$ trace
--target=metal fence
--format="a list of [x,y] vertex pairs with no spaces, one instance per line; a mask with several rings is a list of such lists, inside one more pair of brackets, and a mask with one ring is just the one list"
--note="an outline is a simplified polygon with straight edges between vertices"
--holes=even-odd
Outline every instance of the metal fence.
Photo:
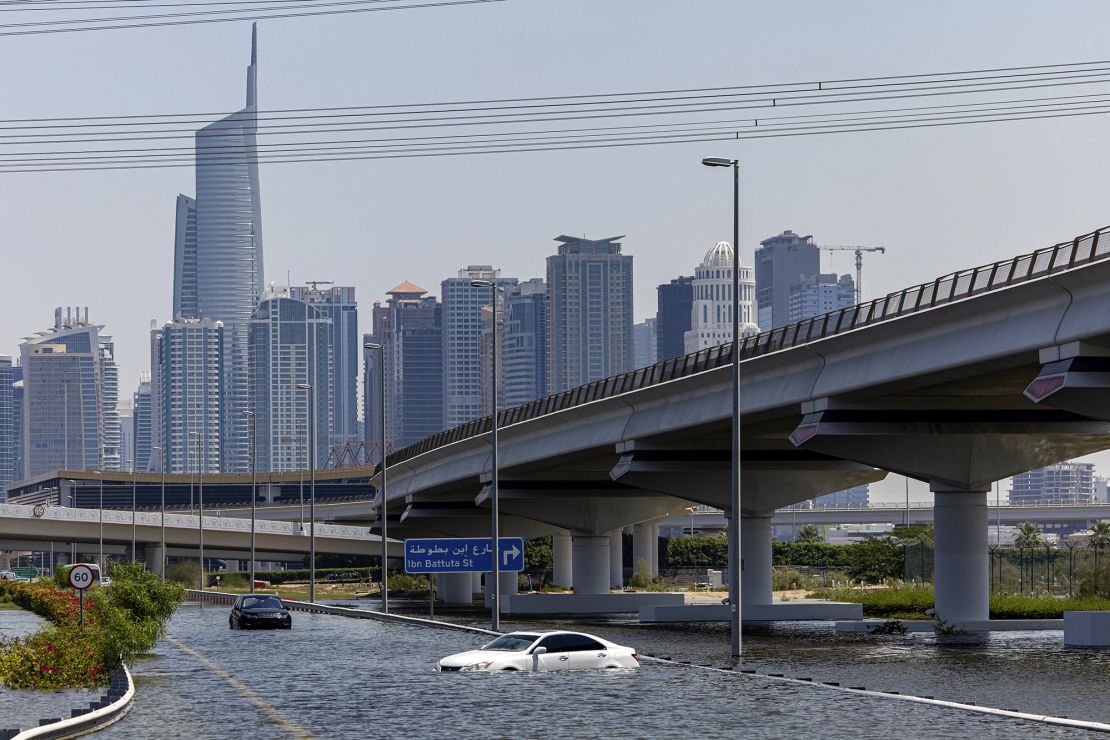
[[[932,308],[1081,266],[1110,257],[1110,226],[1068,241],[1009,259],[941,276],[934,281],[910,287],[886,296],[745,338],[740,345],[740,361],[787,349],[898,317]],[[734,344],[728,343],[660,361],[652,365],[596,381],[499,412],[498,425],[502,427],[570,408],[731,364]],[[389,455],[389,464],[394,465],[434,449],[491,431],[490,416],[485,416],[431,436]]]

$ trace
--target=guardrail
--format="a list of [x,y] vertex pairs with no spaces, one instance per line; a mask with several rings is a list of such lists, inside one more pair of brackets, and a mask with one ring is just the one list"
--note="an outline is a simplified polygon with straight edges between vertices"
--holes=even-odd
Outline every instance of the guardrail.
[[108,692],[98,700],[91,703],[85,708],[72,710],[70,719],[54,718],[42,720],[39,726],[24,731],[0,730],[0,738],[12,738],[16,740],[23,740],[76,737],[102,729],[122,718],[130,709],[135,693],[134,683],[125,665],[112,672]]
[[[739,346],[741,361],[802,345],[912,313],[918,312],[1102,260],[1110,255],[1110,226],[1068,241],[1012,258],[942,276],[933,281],[913,286],[877,299],[744,338]],[[728,343],[661,361],[647,367],[616,375],[498,412],[498,424],[500,428],[606,398],[732,364],[733,343]],[[491,417],[485,416],[433,435],[389,455],[388,465],[396,465],[424,453],[462,440],[487,434],[491,428]]]

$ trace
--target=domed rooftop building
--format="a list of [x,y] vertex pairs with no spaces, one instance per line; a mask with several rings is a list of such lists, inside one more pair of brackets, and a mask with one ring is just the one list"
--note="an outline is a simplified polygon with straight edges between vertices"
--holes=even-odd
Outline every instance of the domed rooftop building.
[[[695,271],[691,312],[691,329],[685,333],[685,351],[688,353],[732,341],[732,297],[733,267],[736,260],[734,247],[728,241],[720,241],[709,250]],[[759,333],[758,326],[754,323],[755,311],[755,282],[752,268],[739,259],[740,301],[740,332],[742,337]]]

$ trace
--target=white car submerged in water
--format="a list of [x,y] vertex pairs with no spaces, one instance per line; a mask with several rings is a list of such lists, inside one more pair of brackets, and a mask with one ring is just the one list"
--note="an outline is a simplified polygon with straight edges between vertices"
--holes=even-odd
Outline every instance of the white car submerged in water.
[[479,649],[447,656],[439,661],[438,667],[441,672],[469,671],[547,671],[625,668],[638,668],[639,662],[634,650],[588,634],[564,631],[524,631],[505,634]]

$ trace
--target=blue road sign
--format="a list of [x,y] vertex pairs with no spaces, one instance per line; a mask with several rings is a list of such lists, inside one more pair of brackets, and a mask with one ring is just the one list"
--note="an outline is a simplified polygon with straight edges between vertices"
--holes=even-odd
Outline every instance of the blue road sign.
[[[438,539],[405,539],[405,573],[437,573],[492,572],[493,568],[491,538],[442,538]],[[509,572],[521,572],[524,568],[524,543],[522,538],[502,537],[499,541],[500,564],[499,570]]]

